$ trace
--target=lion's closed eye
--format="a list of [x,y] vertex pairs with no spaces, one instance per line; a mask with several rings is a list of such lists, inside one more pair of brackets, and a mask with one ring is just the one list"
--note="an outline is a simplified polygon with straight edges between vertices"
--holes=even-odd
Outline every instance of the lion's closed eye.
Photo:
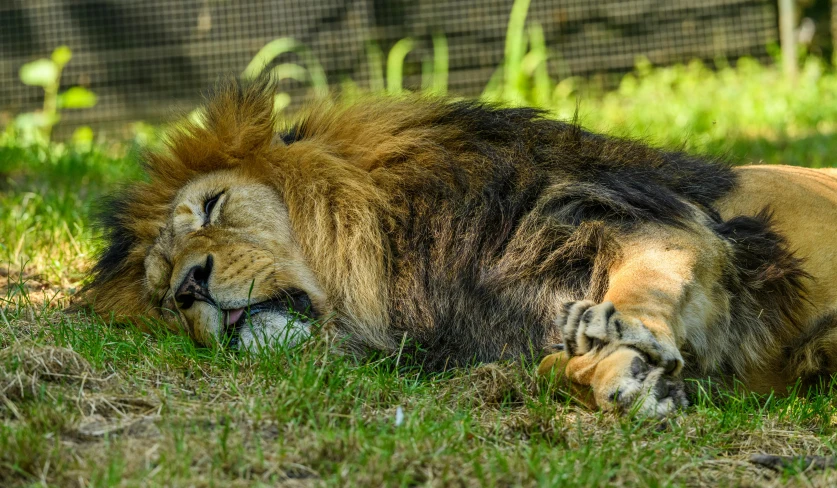
[[220,201],[225,192],[221,191],[222,192],[217,193],[205,200],[203,207],[204,213],[204,219],[203,226],[205,227],[211,223],[213,213]]

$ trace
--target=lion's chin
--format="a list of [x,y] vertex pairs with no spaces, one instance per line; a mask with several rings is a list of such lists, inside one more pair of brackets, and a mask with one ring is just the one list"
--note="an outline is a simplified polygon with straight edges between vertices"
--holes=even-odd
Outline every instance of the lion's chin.
[[254,351],[292,347],[307,339],[310,335],[311,317],[317,317],[307,294],[298,290],[286,291],[282,298],[256,303],[243,308],[223,310],[223,333],[228,339],[229,345],[234,348]]
[[311,334],[311,322],[304,316],[285,310],[266,310],[258,313],[244,316],[232,329],[228,328],[229,346],[236,349],[254,352],[267,350],[291,348],[306,340]]

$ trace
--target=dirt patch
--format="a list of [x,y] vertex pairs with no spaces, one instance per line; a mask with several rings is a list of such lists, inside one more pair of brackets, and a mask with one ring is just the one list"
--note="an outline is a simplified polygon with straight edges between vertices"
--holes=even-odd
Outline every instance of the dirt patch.
[[105,417],[101,415],[94,415],[84,419],[84,421],[75,429],[70,434],[81,440],[101,440],[106,436],[111,436],[119,434],[140,438],[157,438],[161,436],[160,430],[157,426],[160,417],[155,415],[131,417],[116,420]]
[[496,405],[520,403],[536,386],[531,376],[521,367],[514,365],[485,364],[472,369],[465,375],[459,376],[449,381],[445,389],[447,394],[454,397],[458,397],[467,402],[474,402],[481,405],[498,406]]
[[[10,268],[6,266],[0,266],[0,312],[4,308],[23,308],[30,307],[42,308],[49,306],[63,308],[70,304],[70,299],[75,291],[75,287],[67,288],[50,281],[45,277],[31,269]],[[5,320],[0,316],[0,325]]]

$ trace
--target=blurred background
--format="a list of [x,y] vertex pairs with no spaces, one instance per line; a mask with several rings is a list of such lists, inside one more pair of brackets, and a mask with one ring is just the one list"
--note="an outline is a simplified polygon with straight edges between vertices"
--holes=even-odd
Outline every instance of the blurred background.
[[[82,125],[107,135],[126,136],[132,122],[160,123],[189,111],[200,101],[200,96],[219,76],[266,69],[275,71],[283,80],[288,97],[277,101],[293,109],[314,91],[428,89],[463,96],[498,95],[509,102],[554,105],[579,98],[578,88],[605,90],[617,88],[621,78],[640,63],[666,67],[699,59],[713,69],[734,64],[743,56],[765,65],[777,62],[780,33],[780,3],[775,0],[517,0],[313,0],[4,0],[0,6],[0,120],[8,125],[13,117],[42,108],[47,80],[27,79],[21,68],[65,45],[69,54],[57,88],[60,92],[74,87],[75,96],[57,100],[63,108],[53,134],[60,140]],[[790,0],[794,37],[802,52],[830,62],[833,42],[830,26],[831,2],[824,0]],[[515,63],[513,76],[531,78],[531,87],[516,83],[522,93],[500,93],[509,73],[507,62]],[[574,84],[555,93],[554,83],[568,80]],[[23,119],[18,125],[52,122]]]
[[[270,69],[290,62],[304,69],[286,69],[287,87],[295,102],[303,99],[306,85],[321,82],[310,75],[321,76],[332,87],[351,82],[363,89],[379,89],[389,61],[401,64],[404,88],[420,89],[437,57],[443,56],[448,90],[458,95],[479,96],[503,62],[513,2],[490,0],[146,0],[5,0],[0,8],[0,52],[4,61],[0,73],[0,109],[12,113],[33,110],[42,102],[42,92],[17,80],[21,66],[61,45],[69,46],[73,55],[64,72],[61,87],[84,86],[96,94],[99,102],[89,110],[66,113],[56,136],[84,123],[98,129],[112,129],[132,120],[163,121],[172,116],[173,109],[188,110],[219,75],[242,72],[264,46],[279,38],[292,39],[299,44],[275,51],[273,59],[260,59]],[[532,73],[542,61],[547,74],[556,79],[582,77],[610,88],[634,66],[639,55],[658,66],[699,59],[710,62],[720,58],[733,61],[745,55],[762,62],[771,62],[769,48],[779,42],[776,0],[602,0],[533,0],[528,7],[528,25],[521,34],[531,50],[546,48],[543,59],[530,59],[523,69]],[[820,49],[831,49],[826,9],[820,10]]]
[[0,207],[6,212],[0,219],[0,274],[12,269],[32,269],[47,282],[75,283],[97,247],[89,221],[92,202],[121,182],[141,177],[137,162],[143,150],[158,147],[167,126],[194,113],[204,93],[222,76],[254,77],[267,70],[282,81],[275,108],[288,118],[308,99],[341,94],[348,97],[364,92],[398,93],[407,90],[459,97],[479,97],[508,105],[536,105],[565,120],[577,113],[581,124],[593,130],[640,138],[655,144],[720,155],[735,163],[760,162],[832,167],[837,149],[837,75],[834,65],[837,7],[828,0],[101,0],[0,0]]

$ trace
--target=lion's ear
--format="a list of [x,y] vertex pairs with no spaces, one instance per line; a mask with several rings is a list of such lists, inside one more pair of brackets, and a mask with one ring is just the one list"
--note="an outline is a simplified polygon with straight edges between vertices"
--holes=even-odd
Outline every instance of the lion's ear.
[[246,156],[270,147],[275,133],[276,119],[274,104],[276,89],[275,83],[267,76],[248,83],[229,80],[221,83],[210,97],[204,111],[203,122],[207,133],[226,146],[226,152],[234,156]]

